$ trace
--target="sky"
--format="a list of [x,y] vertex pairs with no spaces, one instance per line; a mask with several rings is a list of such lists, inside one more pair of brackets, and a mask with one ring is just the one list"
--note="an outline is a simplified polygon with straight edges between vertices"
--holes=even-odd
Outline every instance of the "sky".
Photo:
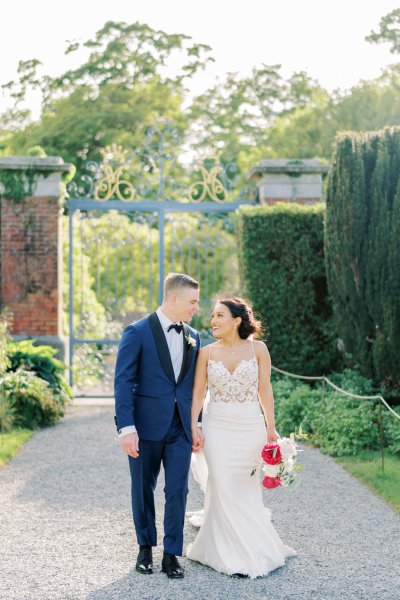
[[[182,33],[192,36],[194,42],[210,44],[215,61],[190,84],[192,94],[201,93],[228,72],[236,72],[245,75],[263,64],[282,64],[282,75],[288,76],[294,71],[305,70],[329,90],[350,88],[361,80],[377,77],[385,66],[396,61],[387,44],[375,45],[367,43],[364,39],[373,29],[377,29],[381,17],[396,8],[400,8],[400,0],[338,0],[331,2],[324,0],[202,0],[195,2],[188,0],[116,0],[111,2],[72,0],[63,3],[46,0],[15,0],[3,6],[1,18],[0,53],[0,85],[15,78],[19,60],[37,58],[44,63],[43,72],[53,76],[81,63],[86,57],[85,50],[64,57],[66,41],[75,39],[83,41],[90,38],[108,20],[132,22],[139,21],[170,33]],[[39,109],[38,99],[32,96],[30,103],[35,115]],[[8,100],[0,93],[0,111],[8,105]]]

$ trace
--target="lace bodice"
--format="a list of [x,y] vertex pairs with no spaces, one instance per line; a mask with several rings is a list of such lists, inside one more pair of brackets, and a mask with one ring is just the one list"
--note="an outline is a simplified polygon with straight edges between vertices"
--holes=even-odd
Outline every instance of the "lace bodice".
[[208,385],[210,396],[210,402],[241,403],[258,401],[258,365],[255,355],[250,360],[241,360],[232,374],[222,361],[209,359],[207,367],[208,379]]

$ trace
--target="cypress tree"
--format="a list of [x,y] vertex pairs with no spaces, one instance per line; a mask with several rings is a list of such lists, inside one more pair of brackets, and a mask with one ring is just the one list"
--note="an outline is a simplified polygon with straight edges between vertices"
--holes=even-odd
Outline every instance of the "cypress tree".
[[400,128],[388,128],[380,132],[364,133],[346,133],[338,136],[332,165],[328,180],[325,237],[325,250],[328,285],[333,304],[336,327],[347,355],[360,365],[364,373],[379,382],[386,378],[397,383],[400,379],[400,354],[396,347],[400,342],[400,309],[399,305],[400,267]]

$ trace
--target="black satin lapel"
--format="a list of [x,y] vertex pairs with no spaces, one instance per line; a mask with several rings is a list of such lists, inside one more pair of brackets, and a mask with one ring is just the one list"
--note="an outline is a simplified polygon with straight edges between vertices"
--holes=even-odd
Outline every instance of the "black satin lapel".
[[186,325],[183,322],[183,357],[181,369],[177,383],[178,386],[181,383],[185,376],[189,368],[192,354],[192,346],[187,342],[186,338],[190,338],[190,333]]
[[168,346],[164,332],[156,313],[152,313],[149,317],[150,325],[155,339],[157,351],[159,356],[160,362],[167,376],[175,383],[175,377],[172,363]]

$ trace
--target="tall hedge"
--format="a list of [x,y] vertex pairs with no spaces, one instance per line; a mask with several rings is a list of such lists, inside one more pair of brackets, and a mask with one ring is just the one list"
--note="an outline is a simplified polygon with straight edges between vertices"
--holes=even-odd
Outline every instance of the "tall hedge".
[[364,374],[379,383],[384,381],[387,388],[395,389],[400,383],[400,138],[400,128],[387,128],[379,132],[363,133],[346,133],[338,136],[328,182],[325,245],[329,291],[332,297],[336,326],[343,343],[343,350],[360,365]]
[[279,203],[272,206],[250,207],[240,207],[237,227],[242,288],[254,305],[255,310],[260,314],[266,327],[266,339],[271,353],[272,361],[275,366],[301,374],[318,375],[329,372],[337,366],[338,355],[332,325],[332,314],[328,296],[325,270],[323,233],[324,205],[307,206]]

